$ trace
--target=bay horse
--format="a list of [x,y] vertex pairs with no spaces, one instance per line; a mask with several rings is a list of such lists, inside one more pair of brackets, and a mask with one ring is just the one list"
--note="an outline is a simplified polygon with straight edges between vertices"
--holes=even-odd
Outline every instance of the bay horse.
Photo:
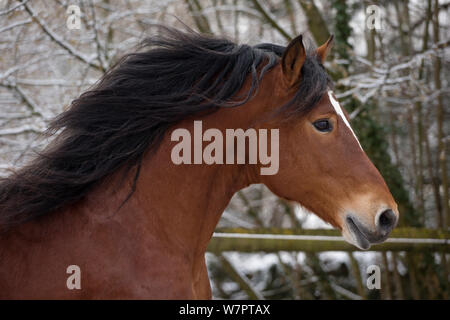
[[[322,64],[332,44],[332,38],[316,49],[305,48],[301,35],[291,41],[287,47],[272,44],[238,45],[228,40],[162,27],[158,35],[145,40],[139,50],[124,57],[89,90],[71,103],[70,108],[55,118],[48,129],[56,138],[28,164],[0,181],[0,299],[203,299],[212,298],[205,260],[205,252],[219,218],[235,192],[251,184],[262,183],[278,196],[297,202],[340,230],[346,240],[362,249],[386,239],[398,220],[397,206],[382,177],[363,150],[350,125],[348,116],[333,94],[332,83]],[[183,128],[192,132],[194,120],[201,120],[204,128],[215,128],[224,133],[228,129],[279,129],[279,170],[274,175],[260,175],[261,164],[174,164],[170,157],[175,142],[168,138],[175,129]],[[68,266],[77,266],[81,275],[79,288],[68,288]]]

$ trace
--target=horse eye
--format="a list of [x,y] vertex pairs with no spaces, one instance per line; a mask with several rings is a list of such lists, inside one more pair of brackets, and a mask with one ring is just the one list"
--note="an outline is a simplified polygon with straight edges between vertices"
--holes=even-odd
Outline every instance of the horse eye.
[[326,119],[322,119],[314,122],[313,124],[316,129],[321,132],[329,132],[333,129],[332,125],[330,121]]

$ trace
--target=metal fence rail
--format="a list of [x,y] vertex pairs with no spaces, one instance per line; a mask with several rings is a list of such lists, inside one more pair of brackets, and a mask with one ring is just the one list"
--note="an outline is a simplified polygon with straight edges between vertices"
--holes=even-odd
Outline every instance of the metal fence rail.
[[[218,253],[226,251],[255,252],[301,251],[306,252],[339,251],[359,251],[359,249],[345,242],[339,231],[335,230],[321,229],[307,230],[309,229],[277,229],[273,228],[263,229],[253,229],[232,228],[228,229],[217,229],[208,247],[208,252]],[[449,253],[450,251],[450,232],[445,230],[406,228],[399,228],[394,230],[391,236],[386,242],[372,246],[368,251],[422,251],[426,250]]]

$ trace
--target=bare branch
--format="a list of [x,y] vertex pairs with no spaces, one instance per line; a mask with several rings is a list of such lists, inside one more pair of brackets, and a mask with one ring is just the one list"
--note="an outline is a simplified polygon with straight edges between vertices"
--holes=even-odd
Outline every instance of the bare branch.
[[3,15],[10,14],[8,13],[12,12],[18,8],[26,4],[29,0],[25,0],[25,1],[20,2],[22,3],[17,4],[14,6],[10,8],[3,11],[0,11],[0,16]]
[[27,20],[20,21],[7,26],[6,27],[0,28],[0,33],[8,31],[16,27],[21,26],[28,24],[32,22],[32,19],[25,19]]
[[44,117],[42,113],[39,110],[39,108],[32,98],[28,97],[28,96],[16,83],[8,81],[6,83],[6,81],[2,83],[0,83],[0,86],[10,89],[16,92],[22,99],[22,100],[28,108],[31,111],[32,115],[37,115],[43,117]]
[[64,49],[70,54],[82,62],[87,64],[92,67],[103,72],[106,70],[102,66],[97,64],[92,61],[98,58],[96,57],[93,59],[87,57],[82,53],[73,48],[70,44],[66,42],[50,29],[48,25],[40,18],[38,16],[34,10],[27,4],[25,4],[25,8],[32,18],[41,28],[53,41]]
[[282,35],[285,39],[289,41],[292,40],[292,36],[277,23],[276,18],[272,16],[272,14],[263,7],[259,1],[260,0],[252,0],[253,3],[257,11],[259,11],[268,23]]

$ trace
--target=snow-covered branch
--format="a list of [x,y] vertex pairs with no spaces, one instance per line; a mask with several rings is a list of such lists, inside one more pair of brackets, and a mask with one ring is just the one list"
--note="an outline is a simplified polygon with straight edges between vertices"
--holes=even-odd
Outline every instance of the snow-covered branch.
[[32,19],[27,19],[25,20],[16,22],[12,24],[5,27],[0,28],[0,33],[8,31],[16,27],[17,27],[32,23]]
[[70,54],[79,60],[100,71],[105,71],[103,67],[94,62],[95,59],[97,59],[97,56],[89,57],[75,49],[74,47],[65,41],[58,35],[46,24],[44,20],[40,18],[34,10],[27,4],[24,5],[26,10],[32,18],[51,39],[57,44],[64,49]]
[[24,0],[17,4],[12,7],[2,11],[0,11],[0,16],[9,14],[10,13],[17,9],[26,4],[29,0]]

